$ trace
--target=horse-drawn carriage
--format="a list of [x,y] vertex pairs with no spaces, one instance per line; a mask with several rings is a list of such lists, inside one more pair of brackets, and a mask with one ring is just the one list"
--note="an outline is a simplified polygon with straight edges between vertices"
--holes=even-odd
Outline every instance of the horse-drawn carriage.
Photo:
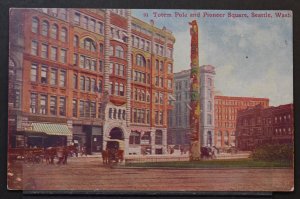
[[113,139],[109,139],[111,140],[106,140],[106,149],[102,151],[102,155],[103,163],[104,165],[108,164],[110,165],[114,163],[118,163],[123,162],[124,158],[124,142],[123,140]]

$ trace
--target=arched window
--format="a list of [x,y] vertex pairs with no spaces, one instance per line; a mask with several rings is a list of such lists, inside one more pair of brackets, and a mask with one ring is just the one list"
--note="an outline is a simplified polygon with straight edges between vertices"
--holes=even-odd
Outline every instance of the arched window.
[[38,31],[39,21],[37,17],[33,17],[35,18],[32,18],[32,32],[37,33]]
[[92,39],[88,38],[84,39],[84,49],[94,52],[96,51],[96,44]]
[[51,29],[51,38],[56,39],[57,39],[58,27],[56,24],[54,24]]
[[144,67],[146,66],[146,61],[144,57],[142,55],[138,54],[136,57],[136,65]]
[[45,36],[48,36],[49,27],[49,23],[47,21],[43,21],[42,23],[42,27],[41,34]]
[[79,44],[79,38],[76,34],[73,39],[73,46],[78,48]]
[[115,51],[115,56],[123,59],[124,57],[124,49],[120,46],[116,46]]
[[62,28],[61,33],[61,39],[60,37],[61,41],[66,42],[67,40],[67,29],[66,28]]

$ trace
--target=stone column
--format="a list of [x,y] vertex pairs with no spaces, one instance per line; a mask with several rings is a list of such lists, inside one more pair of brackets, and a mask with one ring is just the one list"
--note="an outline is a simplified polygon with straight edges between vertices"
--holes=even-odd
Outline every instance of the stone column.
[[[131,27],[131,10],[129,9],[127,9],[127,20],[128,18],[127,24],[128,22],[127,27],[128,42],[127,63],[127,76],[126,95],[126,122],[128,128],[130,126],[131,116],[131,81],[132,63],[131,57],[132,51],[132,46]],[[130,129],[128,133],[130,134]]]
[[152,155],[155,154],[155,129],[152,129],[151,132],[150,136],[151,134],[151,153]]
[[110,57],[110,21],[110,11],[109,9],[105,9],[105,18],[104,35],[104,93],[109,91],[109,75]]
[[167,154],[167,129],[163,129],[162,132],[162,137],[163,135],[162,139],[162,143],[163,149],[162,153],[165,154]]

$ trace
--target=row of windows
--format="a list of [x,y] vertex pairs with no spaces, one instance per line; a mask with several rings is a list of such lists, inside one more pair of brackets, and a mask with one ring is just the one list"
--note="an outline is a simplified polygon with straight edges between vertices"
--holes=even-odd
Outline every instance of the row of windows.
[[[33,40],[31,43],[31,54],[37,56],[39,56],[43,58],[48,59],[49,58],[49,45],[44,43],[43,42],[40,46],[38,42],[38,41]],[[58,47],[52,46],[50,48],[51,49],[50,54],[50,59],[54,61],[58,61],[58,57],[59,57],[59,61],[63,63],[67,63],[67,50],[65,49],[61,49],[59,50]],[[58,54],[59,51],[59,55]]]
[[132,46],[146,51],[150,52],[150,41],[148,41],[139,37],[132,35]]
[[134,90],[133,88],[132,96],[133,94],[132,99],[134,99],[136,101],[150,102],[150,95],[148,91],[147,92],[146,94],[145,90],[136,88]]
[[109,108],[109,117],[110,119],[114,119],[125,120],[126,112],[125,110],[113,108]]
[[163,125],[163,118],[164,114],[163,111],[155,111],[155,124],[162,125]]
[[83,14],[76,12],[74,14],[74,18],[73,20],[74,24],[79,25],[84,28],[93,32],[95,32],[103,35],[104,33],[104,25],[102,21],[97,21],[91,17],[85,16]]
[[155,103],[164,104],[164,94],[160,92],[156,92],[155,95]]
[[[97,104],[95,101],[89,101],[73,99],[72,104],[72,115],[73,117],[77,117],[78,115],[78,107],[79,109],[79,117],[90,118],[96,118],[97,116],[97,109],[98,111],[98,118],[101,118],[102,112],[102,104],[98,102],[98,110],[96,106]],[[78,105],[78,101],[79,103],[79,108]]]
[[110,82],[109,87],[109,94],[112,95],[121,96],[125,96],[125,87],[123,83],[114,82]]
[[110,46],[109,54],[110,56],[114,56],[122,59],[125,59],[126,55],[124,49],[120,46]]
[[41,8],[41,11],[44,13],[49,14],[53,16],[58,17],[63,20],[67,20],[67,9],[65,8]]
[[99,47],[97,46],[97,43],[93,40],[90,38],[86,38],[84,39],[80,42],[79,38],[76,34],[73,38],[73,47],[77,48],[81,47],[80,48],[93,52],[96,52],[98,47],[101,55],[105,54],[104,53],[104,47],[103,43],[99,43]]
[[111,74],[114,74],[115,75],[124,77],[125,75],[125,70],[124,72],[125,66],[122,64],[114,63],[110,63],[109,72],[109,74],[113,75]]
[[150,36],[152,35],[152,32],[136,24],[132,23],[132,29],[147,35]]
[[[58,70],[57,68],[50,67],[52,68],[48,69],[50,68],[46,65],[39,65],[35,63],[34,62],[31,66],[30,78],[31,82],[38,82],[44,84],[57,85],[59,80],[59,86],[62,87],[66,87],[66,71],[62,69]],[[59,74],[59,78],[58,77]]]
[[[98,85],[96,78],[92,78],[84,76],[80,76],[79,85],[80,90],[84,91],[93,92],[95,93],[96,92],[102,93],[103,86],[102,84],[102,80],[98,80]],[[78,89],[78,76],[79,75],[75,74],[73,76],[73,87],[74,89]]]
[[40,27],[39,20],[37,17],[33,17],[32,20],[32,24],[31,31],[34,33],[39,33],[44,36],[46,37],[50,37],[49,36],[54,39],[58,39],[58,34],[59,36],[59,40],[63,42],[67,42],[68,36],[68,32],[67,28],[63,27],[62,26],[60,32],[57,24],[53,24],[52,23],[51,28],[49,23],[47,20],[43,20]]
[[267,102],[255,101],[242,101],[232,100],[228,100],[216,99],[215,102],[215,104],[224,105],[230,105],[245,106],[254,106],[259,104],[263,106],[263,105],[267,105]]
[[132,72],[133,76],[133,80],[136,82],[145,83],[147,82],[147,84],[150,84],[151,80],[150,77],[150,73],[149,75],[148,73],[146,78],[146,73],[137,71],[136,70]]
[[150,124],[150,110],[140,109],[133,109],[132,115],[133,113],[132,121],[135,123]]
[[[43,94],[31,93],[30,98],[30,113],[46,115],[50,114],[51,115],[55,116],[57,115],[62,116],[66,116],[66,97],[62,96],[63,97],[51,96],[46,95],[48,94]],[[49,102],[49,106],[48,108],[48,104]],[[49,111],[48,109],[49,107]]]

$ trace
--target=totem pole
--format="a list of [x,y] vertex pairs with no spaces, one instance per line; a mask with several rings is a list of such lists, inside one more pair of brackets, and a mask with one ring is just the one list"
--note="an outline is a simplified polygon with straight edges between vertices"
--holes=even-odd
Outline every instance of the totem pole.
[[199,97],[200,89],[199,91],[200,85],[200,71],[199,67],[198,44],[198,25],[195,19],[193,21],[189,23],[191,26],[190,30],[191,40],[191,62],[190,85],[190,95],[191,99],[190,104],[191,109],[190,112],[190,127],[191,131],[190,140],[190,160],[195,160],[200,159],[200,95]]

